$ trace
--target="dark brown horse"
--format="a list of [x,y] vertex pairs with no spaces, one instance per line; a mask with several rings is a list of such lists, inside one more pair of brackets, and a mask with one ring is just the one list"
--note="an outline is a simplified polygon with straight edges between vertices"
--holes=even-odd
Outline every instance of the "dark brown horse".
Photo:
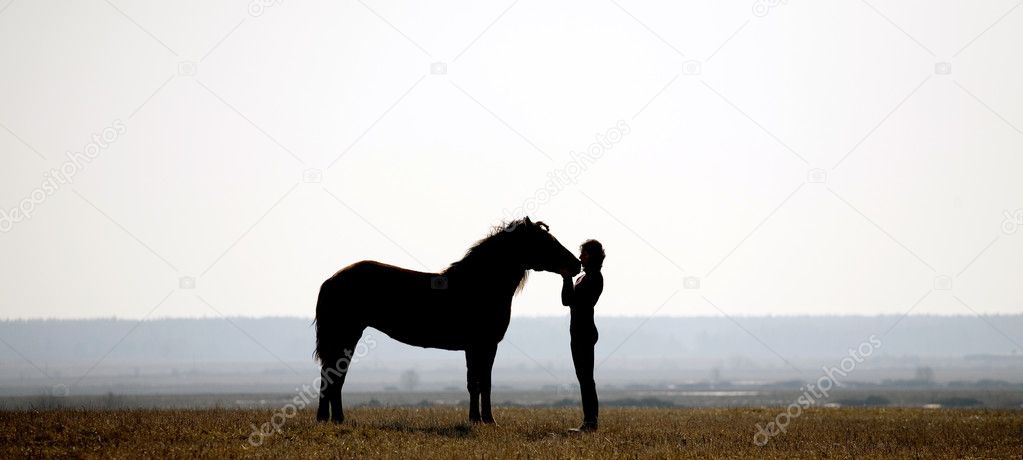
[[321,364],[321,382],[317,420],[344,421],[341,392],[353,352],[365,328],[372,327],[403,343],[421,347],[466,351],[467,386],[470,396],[469,419],[474,422],[494,423],[490,402],[492,368],[498,344],[503,338],[509,325],[512,299],[525,282],[529,270],[576,274],[580,272],[580,261],[550,234],[546,225],[526,218],[497,228],[467,251],[465,257],[440,273],[418,272],[373,261],[362,261],[346,267],[324,282],[320,290],[316,313],[316,354]]

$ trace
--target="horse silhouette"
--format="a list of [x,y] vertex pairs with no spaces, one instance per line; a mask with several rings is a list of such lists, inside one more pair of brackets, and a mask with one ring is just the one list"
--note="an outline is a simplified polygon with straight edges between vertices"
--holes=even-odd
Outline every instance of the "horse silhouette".
[[550,233],[548,226],[540,222],[533,223],[528,217],[495,227],[491,233],[468,250],[465,256],[440,273],[419,272],[373,261],[361,261],[342,269],[322,284],[316,309],[316,356],[321,364],[321,380],[317,420],[344,421],[341,392],[354,350],[365,328],[372,327],[403,343],[421,347],[465,351],[469,400],[469,417],[472,422],[494,423],[490,402],[492,369],[498,344],[506,333],[510,320],[512,298],[524,285],[529,270],[576,274],[580,272],[580,261]]

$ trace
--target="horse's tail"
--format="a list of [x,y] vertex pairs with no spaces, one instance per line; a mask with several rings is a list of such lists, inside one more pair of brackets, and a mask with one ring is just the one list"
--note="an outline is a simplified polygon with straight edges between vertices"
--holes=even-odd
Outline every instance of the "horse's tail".
[[336,353],[337,346],[330,338],[338,335],[329,333],[332,327],[336,327],[334,319],[335,312],[333,312],[331,307],[334,302],[333,296],[334,288],[333,277],[323,283],[319,292],[314,321],[316,338],[316,345],[313,356],[322,363],[328,362],[333,354]]
[[354,264],[337,272],[322,284],[319,292],[314,321],[316,338],[316,346],[313,355],[323,365],[334,365],[340,359],[345,357],[346,349],[352,350],[366,326],[358,313],[351,310],[351,305],[359,303],[360,290],[353,282],[353,269],[360,264]]

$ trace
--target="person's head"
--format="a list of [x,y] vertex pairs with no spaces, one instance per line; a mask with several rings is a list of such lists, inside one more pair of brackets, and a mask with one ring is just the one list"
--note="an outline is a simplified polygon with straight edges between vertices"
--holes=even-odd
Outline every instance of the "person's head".
[[605,257],[605,253],[602,245],[598,240],[590,239],[583,243],[580,247],[580,261],[585,271],[599,271],[601,268]]

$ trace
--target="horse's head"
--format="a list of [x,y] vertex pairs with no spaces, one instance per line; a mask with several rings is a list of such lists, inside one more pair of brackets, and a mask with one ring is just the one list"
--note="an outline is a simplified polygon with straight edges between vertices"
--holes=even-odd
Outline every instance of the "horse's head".
[[549,231],[549,227],[542,222],[533,222],[527,217],[507,225],[506,230],[513,233],[519,243],[518,250],[526,269],[546,271],[556,273],[568,273],[573,276],[581,272],[580,262],[573,253],[563,246]]

